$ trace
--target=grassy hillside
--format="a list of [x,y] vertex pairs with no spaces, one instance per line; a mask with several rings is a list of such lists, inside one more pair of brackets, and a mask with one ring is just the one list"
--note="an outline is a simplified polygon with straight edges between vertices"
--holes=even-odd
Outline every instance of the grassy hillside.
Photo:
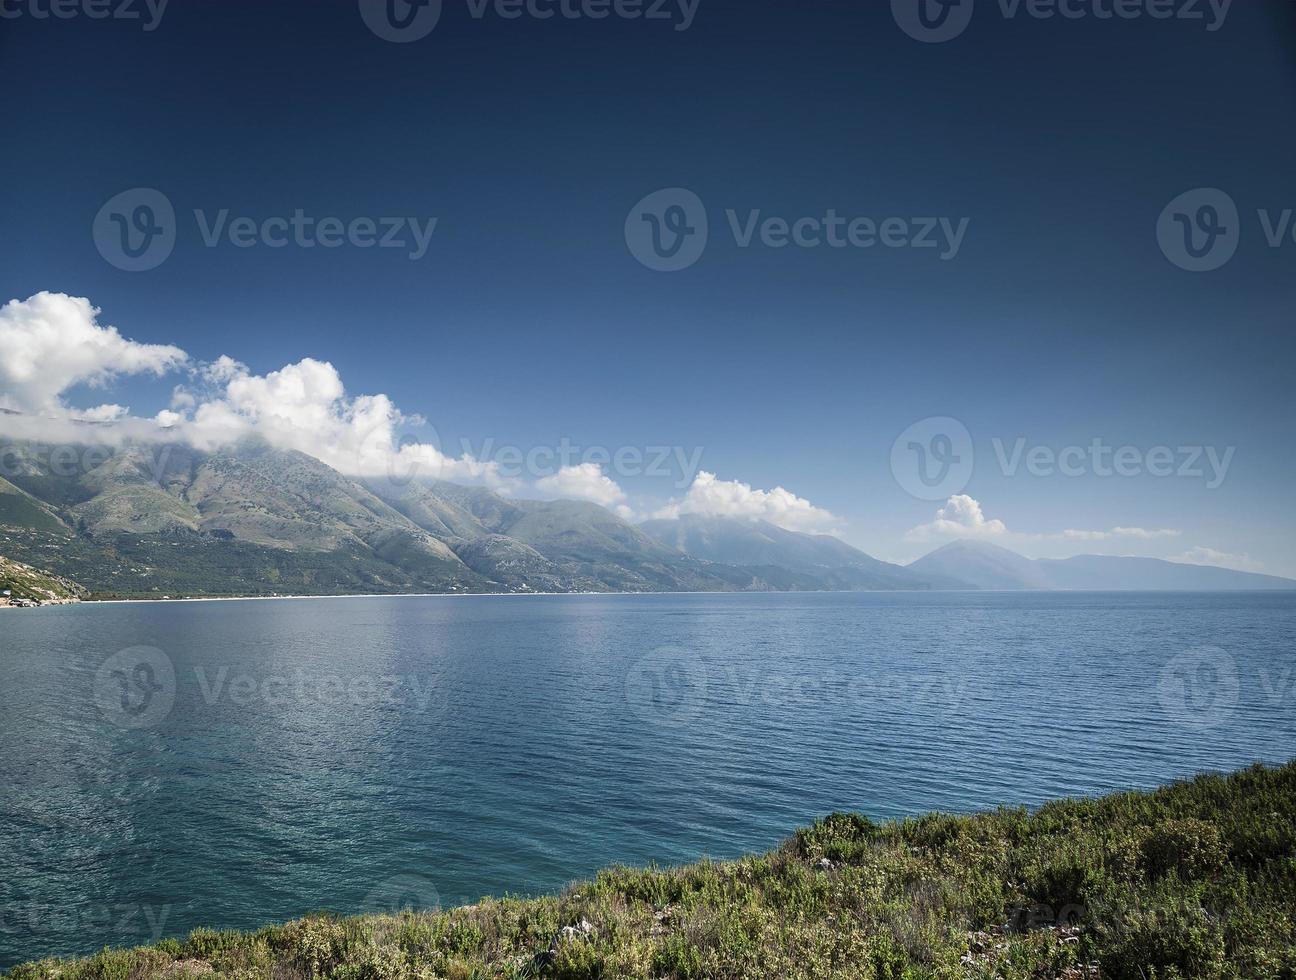
[[63,526],[47,507],[4,478],[0,476],[0,525],[13,525],[45,531],[59,530]]
[[40,571],[29,566],[0,556],[0,593],[10,590],[13,599],[25,599],[42,602],[54,600],[77,599],[85,596],[85,590],[73,582]]
[[963,817],[934,814],[879,826],[858,815],[834,815],[799,833],[776,852],[731,863],[704,863],[672,870],[609,870],[555,898],[489,901],[459,910],[344,919],[321,915],[248,934],[204,930],[148,948],[103,953],[82,961],[49,961],[17,967],[11,980],[204,976],[392,978],[649,978],[896,980],[907,978],[1223,978],[1263,980],[1296,976],[1296,763],[1279,769],[1253,768],[1230,777],[1208,776],[1153,792],[1051,803],[1034,813],[1014,809]]

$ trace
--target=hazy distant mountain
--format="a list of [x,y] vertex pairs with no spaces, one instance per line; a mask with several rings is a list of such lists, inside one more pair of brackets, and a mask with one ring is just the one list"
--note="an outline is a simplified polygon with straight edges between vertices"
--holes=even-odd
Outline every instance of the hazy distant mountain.
[[777,577],[771,569],[783,570],[786,587],[844,590],[889,589],[918,589],[956,587],[962,584],[939,574],[928,575],[876,559],[834,537],[791,531],[762,520],[702,515],[683,515],[679,518],[651,520],[640,525],[641,530],[662,544],[703,560],[759,569],[768,577]]
[[1296,580],[1214,567],[1177,563],[1151,558],[1108,556],[1079,556],[1067,559],[1029,559],[1001,547],[980,541],[955,541],[912,563],[909,568],[923,573],[941,574],[965,581],[970,588],[1000,590],[1185,591],[1296,590]]
[[1296,580],[1217,567],[1172,562],[1152,558],[1085,555],[1061,560],[1039,560],[1053,588],[1075,590],[1210,591],[1296,590]]
[[907,568],[921,574],[939,575],[964,583],[965,587],[980,589],[1001,590],[1047,589],[1051,586],[1043,570],[1033,561],[1004,548],[983,542],[955,541],[911,563]]

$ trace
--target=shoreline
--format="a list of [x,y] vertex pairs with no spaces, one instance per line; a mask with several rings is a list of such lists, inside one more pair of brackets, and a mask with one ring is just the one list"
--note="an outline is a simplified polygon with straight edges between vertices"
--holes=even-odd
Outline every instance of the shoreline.
[[662,591],[544,592],[461,592],[246,595],[53,600],[34,606],[21,606],[0,603],[0,609],[30,609],[62,606],[141,605],[145,604],[362,599],[463,598],[592,597],[703,596],[741,596],[876,595],[1139,595],[1159,596],[1180,595],[1292,595],[1296,590],[1251,590],[1235,589],[1213,590],[1139,590],[979,589],[893,590],[875,589],[868,590]]
[[[1296,964],[1296,930],[1288,913],[1296,899],[1296,880],[1284,872],[1296,843],[1296,762],[1174,781],[1152,790],[1056,799],[1035,808],[1005,808],[962,814],[929,813],[879,823],[859,813],[834,813],[802,828],[774,850],[725,861],[702,861],[670,867],[609,867],[556,893],[532,898],[488,898],[446,909],[400,906],[401,895],[358,916],[328,912],[241,931],[188,926],[150,945],[22,962],[0,971],[0,980],[100,980],[107,975],[152,980],[229,976],[340,976],[394,980],[478,976],[681,978],[740,975],[751,980],[818,980],[823,977],[1028,975],[1073,980],[1126,976],[1285,976]],[[940,888],[940,902],[931,902],[914,881]]]

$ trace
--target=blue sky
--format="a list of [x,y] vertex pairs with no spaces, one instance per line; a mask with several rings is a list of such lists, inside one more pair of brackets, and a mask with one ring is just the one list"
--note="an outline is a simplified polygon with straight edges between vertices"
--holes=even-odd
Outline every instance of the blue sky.
[[[942,44],[907,37],[885,3],[797,4],[700,0],[691,21],[520,15],[516,20],[448,0],[425,39],[393,44],[368,30],[354,1],[240,5],[174,1],[157,21],[39,18],[43,0],[9,0],[0,30],[5,146],[0,165],[0,302],[48,290],[89,299],[126,338],[183,348],[190,366],[162,377],[121,374],[105,391],[66,390],[67,406],[115,402],[146,418],[168,407],[175,384],[195,385],[193,368],[228,354],[254,379],[309,357],[334,365],[350,396],[383,393],[404,412],[424,415],[451,456],[469,446],[677,447],[720,480],[787,490],[832,515],[831,529],[881,558],[911,559],[949,536],[935,515],[1030,554],[1232,555],[1234,565],[1296,576],[1291,510],[1294,239],[1271,248],[1259,210],[1276,223],[1296,204],[1296,16],[1282,2],[1233,3],[1215,31],[1208,20],[1097,17],[1110,2],[1073,3],[1083,17],[1044,19],[980,0],[965,33]],[[204,244],[203,222],[293,215],[437,221],[424,255],[396,248]],[[741,247],[730,223],[823,217],[831,210],[846,219],[966,222],[958,249],[899,247]],[[957,418],[970,434],[975,463],[959,490],[982,509],[914,497],[892,471],[892,443],[915,421]],[[1221,188],[1238,207],[1237,254],[1214,271],[1185,272],[1158,247],[1158,220],[1175,197],[1196,188]],[[698,261],[675,273],[649,270],[626,246],[627,217],[646,194],[685,187],[703,203],[710,234]],[[114,195],[138,187],[158,189],[176,210],[175,248],[157,268],[127,273],[96,249],[95,218]],[[1005,473],[994,440],[1007,447],[1132,446],[1143,475]],[[684,499],[679,479],[609,471],[637,516]],[[1148,454],[1163,446],[1176,450],[1202,450],[1203,475],[1148,476]],[[1212,488],[1206,448],[1230,459],[1221,484]],[[1110,535],[1113,528],[1180,532],[1158,536]]]

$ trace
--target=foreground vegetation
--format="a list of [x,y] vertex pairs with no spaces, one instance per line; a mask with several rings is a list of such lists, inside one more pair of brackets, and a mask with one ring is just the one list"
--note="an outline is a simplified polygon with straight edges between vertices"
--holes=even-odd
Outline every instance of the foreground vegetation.
[[469,908],[344,919],[321,915],[247,934],[203,930],[144,949],[104,952],[89,959],[24,965],[9,973],[11,980],[231,976],[278,978],[340,977],[350,980],[515,977],[590,978],[939,978],[1293,978],[1296,972],[1296,763],[1277,769],[1253,768],[1229,777],[1207,776],[1157,791],[1051,803],[1032,813],[1015,809],[962,817],[934,814],[880,826],[858,815],[834,815],[797,834],[775,853],[730,863],[703,863],[673,870],[609,870],[555,898],[490,900]]

